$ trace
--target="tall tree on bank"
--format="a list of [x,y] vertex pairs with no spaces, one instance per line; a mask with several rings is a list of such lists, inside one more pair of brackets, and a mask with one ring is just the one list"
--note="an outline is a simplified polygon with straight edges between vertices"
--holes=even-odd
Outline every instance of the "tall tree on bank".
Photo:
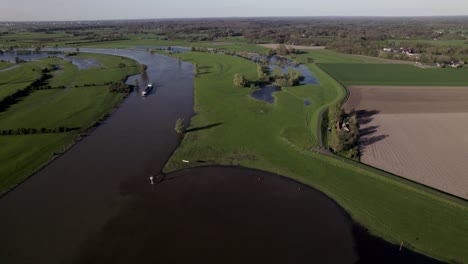
[[180,135],[182,135],[185,131],[185,122],[184,118],[179,118],[176,120],[175,127],[176,128],[174,128],[176,132]]

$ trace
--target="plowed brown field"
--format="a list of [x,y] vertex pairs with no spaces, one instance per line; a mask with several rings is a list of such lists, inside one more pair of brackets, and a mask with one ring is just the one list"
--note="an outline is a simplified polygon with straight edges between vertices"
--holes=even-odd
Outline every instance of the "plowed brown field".
[[360,124],[361,135],[359,143],[362,156],[362,162],[463,198],[468,199],[468,87],[375,87],[355,86],[349,88],[351,93],[348,102],[344,105],[347,111],[354,109],[358,112]]

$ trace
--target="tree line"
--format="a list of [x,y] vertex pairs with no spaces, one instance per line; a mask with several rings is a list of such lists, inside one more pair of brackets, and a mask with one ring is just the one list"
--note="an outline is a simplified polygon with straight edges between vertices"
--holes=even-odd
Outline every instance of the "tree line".
[[38,128],[40,129],[34,128],[24,128],[8,129],[4,129],[0,130],[0,135],[22,135],[37,134],[58,133],[64,133],[72,131],[79,129],[80,128],[72,128],[61,126],[53,128]]
[[359,134],[359,126],[358,122],[357,115],[354,111],[347,113],[341,108],[340,104],[335,104],[328,109],[328,129],[329,133],[327,138],[328,140],[328,146],[333,152],[351,159],[358,160],[360,157],[358,144]]

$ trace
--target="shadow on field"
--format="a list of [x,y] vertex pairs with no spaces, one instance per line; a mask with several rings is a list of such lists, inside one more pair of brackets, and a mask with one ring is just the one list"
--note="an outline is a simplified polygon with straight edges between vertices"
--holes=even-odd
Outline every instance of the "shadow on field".
[[[364,147],[369,146],[388,137],[390,135],[374,135],[378,130],[379,126],[367,126],[369,127],[364,127],[359,130],[359,146],[360,148]],[[356,112],[358,119],[359,124],[361,127],[368,124],[372,122],[373,118],[373,116],[379,114],[380,112],[381,111],[373,110],[358,110]]]
[[204,126],[196,127],[189,129],[186,130],[186,133],[194,132],[202,130],[208,129],[222,125],[224,123],[215,123],[208,125]]
[[371,111],[365,110],[359,110],[355,112],[359,121],[359,125],[364,125],[368,124],[373,120],[373,116],[378,114],[381,112],[377,110],[369,110]]
[[375,136],[362,138],[359,140],[359,146],[362,147],[370,146],[371,145],[388,137],[390,135],[377,135],[379,136]]
[[209,69],[213,68],[213,66],[203,66],[199,67],[200,70],[199,75],[208,74],[212,73]]

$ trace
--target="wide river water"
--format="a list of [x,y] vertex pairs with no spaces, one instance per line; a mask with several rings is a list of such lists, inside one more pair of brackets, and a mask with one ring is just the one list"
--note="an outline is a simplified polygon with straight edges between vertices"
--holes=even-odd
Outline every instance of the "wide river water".
[[362,228],[354,224],[345,211],[329,198],[316,190],[275,174],[235,167],[211,167],[183,170],[166,176],[157,185],[149,185],[149,175],[158,175],[181,140],[174,131],[175,120],[181,116],[188,121],[193,114],[193,66],[169,57],[133,50],[83,49],[82,52],[93,52],[126,56],[148,65],[147,74],[130,78],[128,82],[133,84],[133,78],[139,78],[141,87],[152,81],[155,87],[147,97],[142,97],[138,91],[131,94],[113,115],[87,137],[18,187],[0,199],[0,263],[256,263],[431,263],[435,261],[405,249],[399,253],[398,247],[371,236]]

